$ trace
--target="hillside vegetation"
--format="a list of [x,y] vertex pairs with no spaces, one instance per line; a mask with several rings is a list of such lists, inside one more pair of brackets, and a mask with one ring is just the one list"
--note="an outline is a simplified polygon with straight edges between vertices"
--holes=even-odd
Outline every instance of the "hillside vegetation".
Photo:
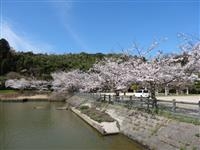
[[57,71],[70,71],[75,69],[79,69],[85,71],[92,67],[93,64],[98,61],[105,57],[118,56],[120,55],[115,54],[101,54],[103,53],[90,54],[82,52],[77,54],[72,54],[72,53],[60,55],[52,54],[35,54],[32,52],[17,52],[11,48],[7,40],[3,39],[0,39],[0,82],[2,82],[7,78],[19,78],[22,76],[30,77],[38,79],[48,80],[51,79],[50,73]]

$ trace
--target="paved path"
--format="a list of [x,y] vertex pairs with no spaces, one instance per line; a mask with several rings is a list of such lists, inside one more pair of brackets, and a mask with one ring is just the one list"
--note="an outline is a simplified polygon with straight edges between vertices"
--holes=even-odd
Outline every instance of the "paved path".
[[[187,96],[158,96],[157,99],[160,100],[164,100],[162,101],[167,100],[169,101],[170,100],[172,101],[174,99],[177,101],[187,102],[198,103],[200,100],[200,95],[189,95]],[[181,104],[177,104],[175,105],[181,108],[192,109],[198,110],[199,108],[199,106],[197,105]],[[173,104],[167,103],[164,104],[172,106],[171,105]]]
[[176,101],[191,102],[198,103],[200,100],[200,95],[190,95],[188,96],[158,96],[157,99],[162,100],[171,100],[175,99]]

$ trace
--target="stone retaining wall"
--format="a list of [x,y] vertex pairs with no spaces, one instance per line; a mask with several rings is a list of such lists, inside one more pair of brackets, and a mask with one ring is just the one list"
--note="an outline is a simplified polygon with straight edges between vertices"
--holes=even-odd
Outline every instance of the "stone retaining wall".
[[[132,109],[131,110],[119,105],[103,104],[98,104],[96,109],[102,110],[106,112],[113,118],[119,122],[120,128],[120,132],[132,139],[152,149],[159,150],[177,150],[181,149],[194,150],[200,150],[200,126],[187,123],[180,122],[163,117],[155,115],[150,114],[136,110]],[[82,98],[76,96],[69,100],[69,102],[75,101],[80,104],[84,104],[84,102],[91,102],[94,106],[94,101],[89,101],[81,97]]]

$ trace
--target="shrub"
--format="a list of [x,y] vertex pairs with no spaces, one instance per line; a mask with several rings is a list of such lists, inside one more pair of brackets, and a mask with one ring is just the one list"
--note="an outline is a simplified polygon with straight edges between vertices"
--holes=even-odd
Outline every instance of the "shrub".
[[104,112],[97,110],[94,108],[90,108],[87,106],[81,106],[80,109],[82,113],[87,115],[88,116],[92,119],[100,123],[103,122],[111,122],[115,121],[110,115]]
[[89,106],[82,106],[81,105],[80,110],[84,110],[89,109]]

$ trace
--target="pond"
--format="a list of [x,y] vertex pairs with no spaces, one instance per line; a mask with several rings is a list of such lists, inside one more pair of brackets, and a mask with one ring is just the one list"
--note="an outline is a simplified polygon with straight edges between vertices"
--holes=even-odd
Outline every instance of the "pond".
[[[14,150],[20,150],[39,149],[43,150],[47,149],[50,150],[61,149],[65,150],[69,149],[82,150],[86,149],[97,150],[105,149],[112,150],[141,150],[142,147],[126,137],[120,134],[116,135],[108,136],[102,136],[94,129],[70,111],[68,110],[56,110],[57,107],[64,105],[64,103],[37,102],[15,103],[6,103],[0,102],[0,149],[5,150],[9,149]],[[35,106],[41,106],[42,109],[34,109]]]

